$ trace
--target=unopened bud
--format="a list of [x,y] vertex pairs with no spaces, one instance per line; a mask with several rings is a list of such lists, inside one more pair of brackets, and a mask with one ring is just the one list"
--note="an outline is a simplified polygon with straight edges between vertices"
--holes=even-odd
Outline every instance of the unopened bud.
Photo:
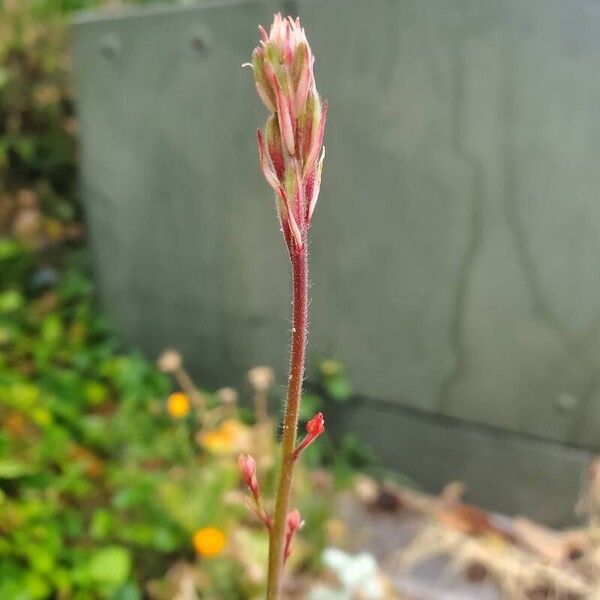
[[323,433],[325,428],[324,423],[324,418],[322,413],[318,412],[306,425],[306,430],[309,436],[313,438],[317,437]]
[[252,65],[254,72],[256,89],[259,96],[269,111],[274,113],[276,110],[276,104],[274,95],[271,87],[267,80],[264,67],[264,53],[262,48],[256,48],[253,53],[252,58]]
[[311,420],[307,422],[306,427],[307,434],[300,444],[296,448],[294,451],[294,458],[298,457],[302,451],[318,438],[324,431],[325,427],[323,414],[319,411]]
[[298,510],[294,509],[288,514],[287,519],[287,531],[293,535],[296,531],[300,529],[303,524],[303,521],[300,514]]
[[273,114],[267,121],[265,132],[268,152],[273,168],[278,179],[282,180],[285,170],[284,156],[281,139],[281,135],[277,118]]
[[244,454],[240,454],[238,458],[238,467],[244,483],[248,488],[254,497],[257,498],[260,494],[258,482],[256,476],[256,461],[250,455]]
[[276,13],[269,32],[260,26],[261,41],[254,51],[252,57],[252,66],[258,94],[271,114],[266,125],[264,136],[259,132],[259,157],[264,176],[275,192],[281,227],[290,253],[302,248],[319,193],[323,161],[323,140],[327,105],[321,102],[315,85],[313,69],[314,58],[299,19],[284,18]]
[[298,510],[294,509],[287,515],[286,526],[286,536],[284,554],[284,560],[287,560],[291,552],[291,543],[294,536],[304,523]]
[[313,57],[310,48],[306,42],[301,42],[298,46],[294,62],[292,74],[292,80],[295,86],[296,91],[295,98],[295,111],[297,115],[305,105],[309,91],[313,83],[313,74],[312,67]]

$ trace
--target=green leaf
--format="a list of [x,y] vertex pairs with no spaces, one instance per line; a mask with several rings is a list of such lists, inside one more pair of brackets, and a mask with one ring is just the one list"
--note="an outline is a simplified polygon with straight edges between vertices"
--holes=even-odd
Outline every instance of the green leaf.
[[3,261],[19,257],[23,251],[22,247],[14,240],[9,238],[2,238],[0,241],[0,261]]
[[16,290],[8,290],[0,295],[0,313],[12,313],[21,308],[23,304],[23,298],[21,294]]
[[131,557],[129,551],[125,548],[118,546],[108,546],[95,552],[92,557],[88,566],[88,576],[94,581],[116,587],[126,582],[130,572],[131,566]]
[[23,463],[14,460],[7,459],[3,460],[0,460],[0,479],[16,479],[23,476],[32,474],[35,471],[29,466]]
[[59,341],[63,333],[63,329],[61,321],[58,315],[52,314],[47,316],[42,325],[40,335],[42,340],[47,344],[54,344]]

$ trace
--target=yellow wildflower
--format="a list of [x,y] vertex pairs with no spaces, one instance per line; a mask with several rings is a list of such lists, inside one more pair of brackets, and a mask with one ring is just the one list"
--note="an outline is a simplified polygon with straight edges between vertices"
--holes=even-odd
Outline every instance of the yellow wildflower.
[[203,432],[199,435],[198,441],[203,448],[212,453],[217,454],[224,454],[238,452],[246,448],[248,444],[249,433],[247,427],[235,419],[227,419],[216,429],[211,431]]
[[184,392],[177,392],[170,394],[167,400],[167,411],[172,418],[183,418],[189,414],[191,407],[191,403],[189,398]]
[[197,530],[193,533],[192,540],[193,545],[197,554],[206,558],[212,558],[222,553],[226,543],[226,537],[223,531],[214,527],[206,527]]

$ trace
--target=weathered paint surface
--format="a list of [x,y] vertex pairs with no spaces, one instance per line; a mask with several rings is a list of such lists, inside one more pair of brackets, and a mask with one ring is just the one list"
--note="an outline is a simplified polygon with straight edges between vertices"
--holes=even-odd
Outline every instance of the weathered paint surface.
[[[319,88],[330,103],[325,175],[312,233],[312,279],[311,360],[330,355],[344,361],[360,394],[430,412],[578,445],[598,447],[600,427],[600,9],[589,0],[459,0],[450,3],[442,0],[324,0],[298,3],[314,49]],[[270,363],[284,373],[289,322],[288,269],[269,191],[258,170],[254,132],[265,116],[253,89],[250,74],[241,69],[256,40],[256,23],[268,23],[276,2],[220,3],[132,12],[122,17],[82,17],[73,29],[82,129],[83,185],[102,299],[128,342],[138,344],[152,357],[167,345],[179,347],[200,379],[210,385],[228,384],[254,363]]]

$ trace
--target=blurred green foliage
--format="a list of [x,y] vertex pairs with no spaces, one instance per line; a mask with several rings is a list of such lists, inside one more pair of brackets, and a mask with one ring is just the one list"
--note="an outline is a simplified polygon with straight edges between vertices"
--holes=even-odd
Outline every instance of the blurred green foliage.
[[[330,470],[337,488],[342,490],[351,483],[357,471],[370,471],[378,465],[377,457],[370,447],[366,445],[352,432],[345,432],[336,443],[329,435],[321,437],[305,452],[304,459],[305,463],[313,468],[326,467]],[[328,403],[347,404],[352,400],[353,390],[344,366],[341,362],[333,359],[324,359],[319,366],[319,379],[318,384],[312,392],[303,394],[300,412],[300,428],[318,411],[327,412],[326,408]]]
[[[238,483],[233,461],[208,463],[199,473],[196,447],[182,423],[176,429],[164,413],[163,402],[171,383],[137,353],[122,354],[94,305],[84,252],[72,249],[65,257],[61,242],[81,240],[81,207],[77,196],[76,165],[77,128],[70,76],[68,25],[69,12],[116,3],[94,0],[0,0],[0,423],[0,597],[4,600],[32,600],[38,598],[107,598],[135,600],[152,578],[162,577],[174,560],[189,559],[195,554],[190,540],[194,529],[209,524],[226,527],[225,518],[240,518],[239,511],[222,511],[221,495]],[[210,578],[203,587],[218,586],[222,598],[230,597],[239,577]],[[231,570],[226,558],[216,558],[209,569],[217,575]],[[164,596],[172,595],[168,584]]]
[[81,220],[81,207],[78,197],[76,177],[76,149],[77,127],[72,89],[69,50],[68,19],[73,11],[125,4],[145,4],[143,0],[120,2],[108,0],[0,0],[0,233],[8,231],[35,244],[47,244],[66,238],[77,237],[79,229],[67,226],[75,220]]
[[[190,533],[179,507],[159,501],[160,491],[171,478],[165,470],[189,454],[188,440],[174,436],[159,402],[169,388],[169,382],[138,354],[120,354],[103,321],[92,305],[90,281],[84,276],[78,255],[71,256],[62,273],[44,274],[31,253],[7,238],[0,243],[0,269],[8,284],[0,295],[0,416],[3,426],[0,435],[0,598],[11,600],[56,597],[81,598],[140,598],[136,581],[157,561],[188,542]],[[134,558],[137,572],[131,570]]]
[[3,0],[0,31],[0,176],[2,200],[0,223],[5,228],[14,226],[14,233],[22,237],[32,238],[41,234],[45,224],[41,218],[18,218],[21,210],[41,209],[46,217],[59,222],[69,221],[79,216],[75,175],[75,141],[76,127],[69,75],[69,63],[67,57],[67,40],[64,19],[61,13],[67,2],[45,2],[30,0]]
[[[217,416],[207,430],[193,410],[176,419],[169,415],[164,403],[173,383],[136,352],[123,353],[96,309],[84,251],[70,251],[47,262],[21,243],[6,237],[0,240],[0,269],[5,285],[0,293],[0,563],[0,598],[4,600],[69,599],[78,600],[134,600],[148,595],[158,600],[174,598],[174,584],[165,577],[166,571],[188,570],[205,597],[225,600],[261,597],[264,574],[255,576],[265,564],[267,535],[245,509],[235,459],[235,442],[222,454],[221,445],[229,443],[223,424],[232,422],[240,440],[265,439],[235,417]],[[326,542],[324,523],[330,516],[333,486],[316,495],[309,474],[300,467],[297,474],[297,503],[308,524],[293,556],[298,565],[315,565],[320,549]],[[220,528],[228,539],[229,551],[195,563],[194,532],[207,526]],[[277,476],[271,460],[271,467],[260,469],[264,492],[269,496]],[[213,414],[223,414],[216,396],[202,392]],[[317,465],[331,450],[314,446],[312,464]],[[336,463],[351,471],[347,452],[342,452]]]

